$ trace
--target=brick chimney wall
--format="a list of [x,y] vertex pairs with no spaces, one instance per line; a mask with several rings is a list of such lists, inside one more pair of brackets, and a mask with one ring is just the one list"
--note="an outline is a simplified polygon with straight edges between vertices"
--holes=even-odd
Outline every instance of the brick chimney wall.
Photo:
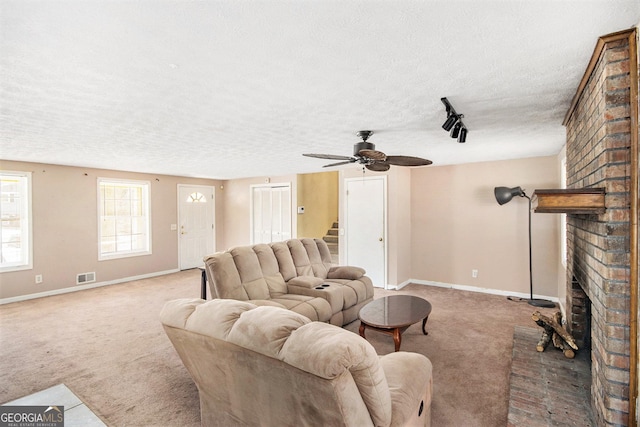
[[[599,215],[567,215],[567,316],[584,314],[584,298],[575,289],[575,282],[579,284],[591,303],[591,327],[583,329],[591,331],[592,384],[591,389],[592,406],[598,426],[625,426],[629,424],[629,360],[630,264],[629,237],[631,153],[630,86],[637,79],[630,79],[630,49],[628,37],[607,37],[600,38],[599,45],[590,66],[591,72],[570,116],[565,121],[567,136],[567,188],[581,188],[602,187],[606,189],[606,212]],[[568,319],[567,326],[576,335],[580,334],[579,318]]]

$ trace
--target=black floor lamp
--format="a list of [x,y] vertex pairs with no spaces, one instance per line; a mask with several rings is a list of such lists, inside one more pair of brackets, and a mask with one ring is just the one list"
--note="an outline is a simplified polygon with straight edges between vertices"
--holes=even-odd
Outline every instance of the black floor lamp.
[[[543,299],[534,299],[533,294],[532,258],[532,248],[531,241],[532,237],[531,228],[531,198],[527,196],[523,190],[519,187],[507,188],[509,187],[494,187],[494,194],[497,201],[500,205],[508,203],[513,197],[518,196],[527,198],[529,205],[528,217],[529,235],[529,265],[530,287],[530,299],[522,298],[518,299],[522,301],[527,301],[530,305],[538,307],[548,307],[550,308],[555,307],[555,303],[551,301]],[[510,296],[509,299],[514,300]]]

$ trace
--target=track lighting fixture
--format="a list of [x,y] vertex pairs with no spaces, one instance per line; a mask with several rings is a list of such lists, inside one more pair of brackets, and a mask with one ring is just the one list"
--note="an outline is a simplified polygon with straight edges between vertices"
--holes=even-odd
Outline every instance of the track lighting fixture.
[[462,143],[466,142],[466,138],[468,131],[461,119],[465,116],[462,114],[458,114],[453,107],[449,102],[445,96],[441,100],[445,106],[447,114],[447,118],[442,127],[445,131],[450,131],[451,138],[457,138],[458,142]]

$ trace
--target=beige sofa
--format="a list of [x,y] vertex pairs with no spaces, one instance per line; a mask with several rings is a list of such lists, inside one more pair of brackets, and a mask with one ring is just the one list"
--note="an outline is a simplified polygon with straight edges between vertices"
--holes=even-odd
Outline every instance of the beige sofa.
[[259,244],[251,246],[241,246],[205,257],[204,262],[209,285],[213,298],[232,299],[249,302],[260,306],[269,305],[288,309],[306,316],[311,320],[325,322],[341,326],[356,320],[360,309],[373,299],[373,284],[362,268],[356,267],[332,265],[330,252],[325,241],[321,239],[302,238],[269,244]]
[[397,352],[379,357],[372,346],[357,334],[327,323],[309,321],[307,317],[286,309],[270,306],[259,306],[243,301],[217,299],[206,301],[199,299],[182,299],[167,302],[161,313],[161,321],[168,336],[199,389],[201,422],[205,426],[304,426],[429,426],[432,385],[432,364],[426,357],[417,353]]

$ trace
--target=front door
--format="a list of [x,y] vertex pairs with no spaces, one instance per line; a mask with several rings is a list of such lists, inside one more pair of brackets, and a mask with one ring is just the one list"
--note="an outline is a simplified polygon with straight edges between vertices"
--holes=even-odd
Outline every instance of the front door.
[[364,268],[376,287],[386,287],[386,190],[386,177],[379,177],[346,179],[346,222],[345,227],[346,237],[345,242],[346,264]]
[[180,269],[183,270],[202,266],[204,256],[214,253],[215,249],[215,232],[214,228],[215,216],[214,186],[191,186],[178,184],[178,204],[179,210],[178,215],[179,251]]

